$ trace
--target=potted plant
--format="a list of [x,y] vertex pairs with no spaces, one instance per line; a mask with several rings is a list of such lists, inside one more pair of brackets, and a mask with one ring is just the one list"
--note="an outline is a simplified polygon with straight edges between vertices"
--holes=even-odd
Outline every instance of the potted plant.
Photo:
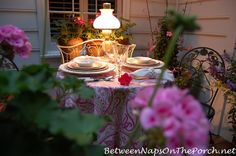
[[58,34],[54,36],[56,38],[59,45],[70,46],[71,46],[80,42],[83,42],[84,38],[85,38],[84,33],[85,26],[85,22],[82,18],[78,17],[75,17],[71,18],[67,19],[69,20],[64,19],[55,21],[55,24],[59,33]]
[[58,44],[61,51],[62,56],[64,60],[70,60],[77,56],[79,56],[83,46],[82,44],[80,45],[84,40],[85,39],[84,32],[85,26],[85,22],[82,18],[78,17],[72,17],[74,18],[69,18],[69,20],[64,19],[62,20],[55,21],[55,24],[57,28],[59,33],[54,36],[56,39]]
[[[95,29],[93,28],[93,24],[94,20],[90,18],[87,22],[80,17],[72,17],[74,18],[69,18],[69,20],[59,20],[55,22],[55,24],[58,28],[59,34],[55,36],[59,45],[64,46],[71,46],[76,45],[84,41],[86,41],[87,47],[87,53],[88,55],[97,56],[102,56],[105,54],[101,48],[101,44],[105,38],[101,30]],[[130,44],[130,40],[132,39],[132,35],[129,29],[136,25],[134,24],[136,23],[131,23],[127,20],[123,19],[120,19],[123,21],[120,28],[116,30],[113,30],[109,38],[109,40],[113,40],[117,41],[122,44]],[[67,49],[63,48],[62,50],[68,53],[75,53],[75,51],[70,49]],[[83,46],[81,46],[79,50],[81,50]],[[78,49],[75,50],[78,51]],[[80,54],[75,54],[78,55]]]
[[73,47],[73,46],[81,43],[84,41],[92,40],[88,42],[85,43],[88,45],[87,48],[88,55],[99,56],[100,56],[100,49],[98,53],[98,49],[97,47],[101,44],[103,36],[103,35],[100,30],[94,29],[93,26],[93,19],[90,19],[87,21],[78,16],[71,18],[68,19],[70,20],[59,20],[55,22],[56,27],[57,26],[59,34],[55,36],[59,45],[62,46],[71,46],[74,48],[62,48],[63,52],[69,53],[72,55],[76,55],[69,59],[71,59],[81,54],[80,53],[80,52],[83,47],[82,45],[80,46]]
[[121,18],[121,27],[118,29],[113,31],[110,37],[112,41],[113,40],[117,41],[121,44],[130,44],[130,40],[132,39],[132,32],[131,34],[130,29],[136,25],[135,23],[131,23],[130,21],[123,18]]
[[[159,60],[165,61],[164,60],[165,52],[167,48],[168,44],[172,38],[172,31],[169,27],[167,19],[169,17],[165,16],[159,20],[158,23],[158,30],[155,34],[155,43],[152,55],[152,58]],[[173,69],[178,66],[178,62],[177,57],[179,51],[178,50],[179,48],[178,41],[176,45],[175,45],[173,53],[171,59],[172,60],[169,66],[170,69]]]

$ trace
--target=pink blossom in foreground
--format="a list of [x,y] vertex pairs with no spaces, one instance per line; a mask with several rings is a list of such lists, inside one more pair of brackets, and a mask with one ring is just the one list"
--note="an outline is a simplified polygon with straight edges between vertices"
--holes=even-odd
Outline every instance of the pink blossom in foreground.
[[2,46],[1,42],[2,43],[3,41],[6,45],[7,44],[12,47],[13,51],[21,57],[24,58],[28,58],[30,55],[32,50],[32,46],[30,42],[29,43],[28,38],[24,32],[20,29],[12,25],[5,25],[0,27],[0,46]]
[[149,107],[145,107],[147,108],[143,109],[141,116],[145,116],[145,118],[140,118],[140,121],[141,123],[145,123],[146,124],[142,124],[142,125],[144,129],[148,129],[153,127],[157,124],[158,120],[157,116],[156,116],[154,111]]
[[148,87],[138,92],[136,98],[131,102],[133,108],[141,108],[140,118],[140,122],[142,126],[145,130],[158,127],[162,129],[166,140],[166,146],[172,149],[180,147],[185,147],[186,149],[197,148],[206,149],[208,145],[209,122],[205,115],[200,103],[190,95],[188,94],[187,90],[181,90],[176,87],[164,88],[159,88],[150,107],[147,105],[149,101],[151,95],[155,87]]
[[135,99],[132,100],[131,104],[132,108],[137,109],[141,109],[147,106],[148,104],[149,99],[150,99],[154,88],[150,88],[148,89],[140,90],[137,94]]

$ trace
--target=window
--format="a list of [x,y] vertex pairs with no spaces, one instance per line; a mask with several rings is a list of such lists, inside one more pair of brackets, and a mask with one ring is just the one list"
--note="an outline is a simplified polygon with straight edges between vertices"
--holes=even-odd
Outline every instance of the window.
[[[96,13],[102,8],[103,3],[107,2],[112,4],[111,5],[112,9],[114,9],[114,13],[119,17],[121,16],[121,9],[123,0],[48,0],[48,6],[49,22],[48,26],[49,30],[47,40],[47,49],[45,55],[47,57],[55,57],[59,56],[59,53],[56,47],[56,41],[54,36],[58,33],[54,21],[62,19],[67,19],[72,16],[79,16],[83,18],[85,20],[89,19],[93,19],[96,17]],[[37,2],[39,7],[39,9],[41,5],[42,12],[45,5],[45,1],[37,0]],[[40,22],[42,21],[45,22],[41,16],[40,18],[40,12],[38,18],[41,19]],[[43,33],[43,29],[41,29],[42,31],[41,32]],[[41,33],[40,36],[42,36]]]
[[116,9],[117,4],[117,0],[59,0],[49,0],[49,8],[50,28],[50,33],[52,41],[56,42],[55,41],[55,38],[53,41],[53,36],[54,36],[58,33],[57,30],[56,25],[55,27],[54,21],[68,18],[72,16],[79,16],[86,20],[89,19],[93,19],[96,17],[96,13],[101,9],[104,2],[112,3],[111,4],[111,5],[114,10],[115,15],[117,12],[117,7]]

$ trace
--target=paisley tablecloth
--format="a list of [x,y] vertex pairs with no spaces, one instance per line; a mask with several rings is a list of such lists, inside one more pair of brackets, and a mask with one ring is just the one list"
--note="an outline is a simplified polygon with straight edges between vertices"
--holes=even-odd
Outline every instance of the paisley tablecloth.
[[[138,118],[133,114],[130,106],[130,102],[135,96],[136,92],[146,86],[155,85],[155,79],[149,80],[132,80],[129,86],[124,86],[120,85],[117,79],[113,79],[115,80],[109,81],[88,82],[87,85],[95,89],[95,95],[93,99],[89,100],[83,100],[78,97],[69,94],[65,101],[63,107],[78,108],[83,112],[87,113],[91,113],[99,115],[107,115],[111,117],[111,121],[100,130],[97,139],[97,143],[98,143],[107,147],[112,148],[118,147],[121,148],[125,146],[129,139],[130,134],[133,132],[138,121]],[[132,142],[132,148],[140,148],[140,143],[136,142]],[[61,72],[60,75],[64,75]]]

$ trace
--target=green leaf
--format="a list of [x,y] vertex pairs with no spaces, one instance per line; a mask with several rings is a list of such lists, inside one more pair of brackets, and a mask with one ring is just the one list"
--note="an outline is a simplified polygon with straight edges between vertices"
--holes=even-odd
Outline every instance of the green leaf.
[[74,140],[80,145],[84,145],[88,144],[92,142],[94,138],[93,137],[96,132],[105,124],[105,119],[101,117],[99,117],[92,115],[81,115],[79,111],[77,110],[65,110],[67,111],[62,111],[57,113],[51,120],[50,127],[50,131],[54,134],[62,134],[66,136],[68,138]]
[[79,89],[78,96],[79,96],[84,99],[90,99],[94,96],[95,92],[94,89],[87,87],[89,86],[82,85]]
[[[16,143],[13,145],[20,145],[16,150],[18,155],[23,155],[36,147],[41,150],[35,151],[27,155],[58,155],[56,151],[62,151],[65,149],[67,155],[73,155],[75,151],[81,154],[81,146],[86,149],[90,147],[98,150],[96,145],[91,146],[99,129],[107,122],[106,117],[102,117],[93,115],[81,114],[78,109],[70,110],[63,109],[59,107],[61,101],[53,99],[49,94],[49,90],[54,89],[62,89],[64,93],[62,94],[74,93],[82,98],[88,98],[92,97],[94,90],[85,85],[84,81],[76,79],[75,77],[67,77],[64,79],[57,79],[55,75],[55,71],[51,69],[46,65],[34,65],[25,67],[20,72],[7,71],[9,72],[0,72],[0,97],[8,96],[11,95],[14,99],[7,101],[6,110],[0,114],[1,128],[1,140],[4,135],[4,147],[12,147],[12,142]],[[9,151],[6,150],[8,154],[3,153],[3,155],[9,155]],[[88,150],[86,153],[94,153]],[[9,138],[11,141],[6,142]],[[77,147],[75,149],[71,147]]]

